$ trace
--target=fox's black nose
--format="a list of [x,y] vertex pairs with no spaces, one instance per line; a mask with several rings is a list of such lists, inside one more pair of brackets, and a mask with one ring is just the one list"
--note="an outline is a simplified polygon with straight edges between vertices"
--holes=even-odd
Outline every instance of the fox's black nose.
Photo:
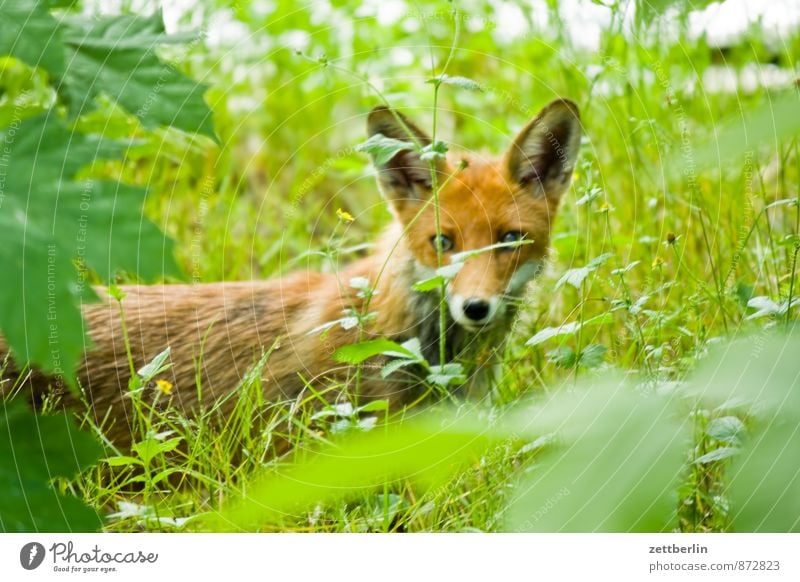
[[464,314],[472,321],[479,322],[485,319],[489,315],[490,309],[490,303],[481,299],[469,299],[464,302],[463,307]]

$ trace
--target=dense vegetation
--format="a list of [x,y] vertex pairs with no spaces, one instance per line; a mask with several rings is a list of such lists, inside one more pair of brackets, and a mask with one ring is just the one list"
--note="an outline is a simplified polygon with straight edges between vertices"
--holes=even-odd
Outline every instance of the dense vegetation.
[[[131,452],[99,447],[53,412],[37,418],[16,401],[7,403],[0,440],[0,491],[11,491],[0,504],[0,529],[217,530],[368,531],[670,531],[793,531],[800,530],[799,339],[795,332],[800,241],[800,106],[795,82],[800,33],[772,36],[756,23],[725,48],[691,31],[692,12],[708,2],[592,2],[583,7],[609,20],[595,31],[579,32],[555,2],[520,2],[348,3],[238,2],[232,8],[206,0],[179,17],[166,11],[179,34],[167,35],[152,7],[124,4],[96,19],[91,2],[0,2],[0,208],[0,260],[9,277],[0,292],[0,329],[19,358],[73,382],[74,364],[85,346],[78,304],[92,298],[90,283],[243,280],[276,276],[301,268],[329,270],[361,252],[390,218],[361,145],[366,112],[383,101],[401,108],[446,142],[448,148],[500,152],[519,128],[555,96],[570,97],[580,105],[586,137],[574,181],[555,226],[553,260],[527,297],[508,344],[498,353],[502,379],[490,394],[403,419],[377,404],[314,411],[296,402],[261,403],[258,367],[235,389],[236,413],[225,427],[212,423],[213,412],[191,420],[147,412],[147,402],[137,402],[141,430]],[[63,506],[66,523],[42,521],[17,502],[37,494]],[[53,457],[66,442],[74,443],[74,464],[20,466],[13,458]],[[60,359],[53,358],[47,305],[58,305]],[[80,246],[81,203],[88,198],[94,227]],[[161,361],[133,376],[131,390],[158,377]],[[276,438],[287,438],[295,448],[277,459],[271,452]],[[79,416],[84,428],[102,442],[101,430]]]

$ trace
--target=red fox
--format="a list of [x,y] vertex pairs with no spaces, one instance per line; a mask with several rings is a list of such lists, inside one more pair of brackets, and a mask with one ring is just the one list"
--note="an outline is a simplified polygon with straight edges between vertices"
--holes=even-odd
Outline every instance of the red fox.
[[[414,291],[413,284],[429,278],[459,252],[462,264],[446,285],[445,343],[447,360],[463,353],[482,340],[499,346],[509,329],[515,299],[539,272],[548,251],[551,230],[560,199],[570,183],[582,136],[577,105],[565,99],[551,102],[520,132],[504,156],[493,161],[465,155],[437,159],[434,173],[418,147],[402,150],[376,164],[379,186],[394,215],[372,254],[333,274],[302,271],[281,279],[253,282],[188,285],[124,286],[123,309],[132,358],[137,370],[169,346],[171,367],[162,376],[171,383],[170,405],[191,416],[233,391],[256,361],[272,348],[261,378],[265,402],[296,397],[306,387],[330,379],[346,383],[352,367],[336,363],[332,356],[342,346],[380,337],[401,342],[418,337],[423,355],[432,364],[440,364],[440,287],[430,292]],[[130,371],[119,306],[111,299],[83,308],[93,346],[85,354],[79,372],[79,382],[96,419],[112,441],[122,446],[130,443],[133,418],[130,401],[126,396]],[[359,375],[358,398],[385,398],[395,405],[417,397],[421,380],[409,381],[407,369],[384,377],[372,366]],[[380,106],[368,114],[368,134],[430,146],[431,139],[402,114]],[[334,323],[350,310],[360,311],[366,306],[370,312],[361,325],[349,329]],[[32,373],[26,382],[32,385],[35,403],[48,389],[48,379]],[[439,230],[434,205],[430,203],[434,176],[439,186]],[[65,392],[63,402],[78,407],[77,397]],[[0,363],[9,351],[0,338]]]

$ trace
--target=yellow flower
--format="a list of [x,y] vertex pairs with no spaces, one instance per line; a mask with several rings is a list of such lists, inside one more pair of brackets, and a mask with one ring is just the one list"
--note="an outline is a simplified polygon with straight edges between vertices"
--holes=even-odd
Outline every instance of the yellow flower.
[[657,256],[653,259],[651,267],[655,269],[659,267],[664,263],[663,259]]
[[605,213],[609,212],[613,210],[613,208],[608,202],[604,202],[597,210],[598,213]]
[[160,379],[156,381],[156,386],[160,393],[166,396],[170,395],[174,387],[172,383],[166,380]]
[[336,212],[337,217],[344,222],[352,222],[356,219],[349,213],[339,208]]

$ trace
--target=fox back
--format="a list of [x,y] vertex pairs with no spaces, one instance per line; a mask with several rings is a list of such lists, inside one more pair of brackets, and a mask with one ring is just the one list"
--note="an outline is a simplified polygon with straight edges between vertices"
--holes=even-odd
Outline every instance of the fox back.
[[[507,335],[517,299],[543,266],[559,201],[569,185],[581,141],[578,109],[571,101],[557,100],[546,107],[519,134],[504,155],[497,159],[452,154],[429,161],[422,152],[432,140],[401,113],[384,107],[375,108],[368,117],[368,135],[395,141],[395,154],[374,157],[379,186],[394,215],[370,256],[353,262],[338,273],[299,272],[284,278],[257,282],[121,287],[126,295],[120,304],[109,299],[83,308],[93,346],[87,348],[78,373],[83,398],[91,405],[93,416],[111,440],[123,447],[130,443],[134,414],[127,394],[131,368],[139,369],[168,347],[170,367],[160,376],[172,386],[166,399],[154,384],[143,389],[152,393],[150,400],[190,416],[215,404],[224,415],[235,405],[231,395],[247,372],[267,353],[261,380],[264,399],[271,402],[296,398],[312,385],[329,400],[385,398],[396,406],[420,397],[422,382],[417,369],[405,367],[384,378],[380,371],[389,356],[377,356],[360,369],[355,383],[353,367],[337,363],[333,356],[342,346],[383,337],[400,342],[418,338],[423,356],[432,364],[465,357],[481,366]],[[19,383],[13,364],[6,367],[0,391],[7,395],[13,386],[30,391],[35,404],[61,384],[33,370]],[[439,274],[447,274],[444,289],[445,314],[440,313],[442,287],[416,292],[413,285]],[[81,398],[64,388],[60,395],[63,404],[79,408]],[[348,314],[360,314],[361,325],[347,325]],[[9,353],[0,337],[0,363]]]

